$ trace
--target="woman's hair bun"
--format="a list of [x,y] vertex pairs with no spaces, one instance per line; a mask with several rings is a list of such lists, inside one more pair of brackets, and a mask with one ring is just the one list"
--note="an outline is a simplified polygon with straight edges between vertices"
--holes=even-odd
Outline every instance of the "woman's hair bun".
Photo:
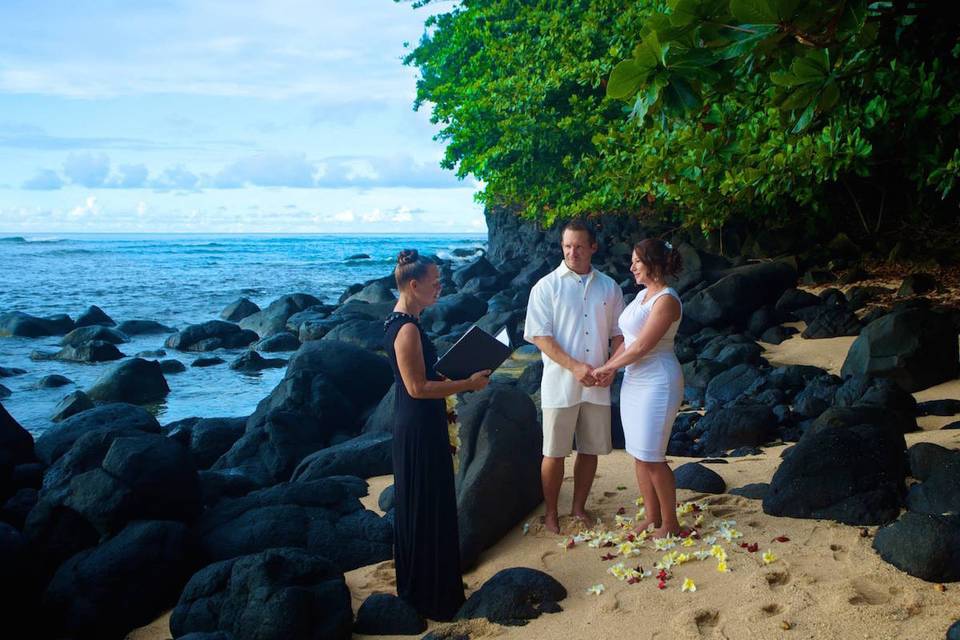
[[415,249],[406,249],[408,250],[403,250],[399,253],[397,261],[399,265],[403,265],[410,264],[417,261],[419,257],[418,251]]

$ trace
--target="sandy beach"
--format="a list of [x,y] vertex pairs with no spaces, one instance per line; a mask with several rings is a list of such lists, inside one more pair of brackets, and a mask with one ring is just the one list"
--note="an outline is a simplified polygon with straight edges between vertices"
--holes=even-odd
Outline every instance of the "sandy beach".
[[[543,507],[533,511],[495,546],[484,553],[478,566],[464,576],[470,594],[499,570],[519,566],[543,570],[561,582],[568,591],[561,614],[546,614],[522,627],[505,627],[478,620],[457,624],[473,638],[627,638],[679,640],[703,638],[831,640],[835,638],[919,640],[941,638],[960,613],[960,587],[952,584],[941,586],[916,579],[881,560],[871,546],[876,527],[861,528],[828,521],[772,517],[763,513],[760,501],[729,495],[707,495],[680,489],[677,500],[701,504],[705,533],[721,521],[743,537],[717,541],[726,553],[729,572],[719,573],[715,556],[674,566],[663,590],[653,575],[630,585],[607,571],[623,559],[602,560],[610,548],[593,548],[584,540],[567,549],[570,540],[585,528],[565,516],[560,537],[546,532],[539,521]],[[615,521],[620,509],[628,516],[635,515],[637,493],[631,457],[621,450],[602,458],[587,507],[608,531],[617,532]],[[772,365],[807,364],[820,366],[838,374],[853,337],[805,341],[797,335],[778,345],[762,344]],[[786,445],[766,447],[762,455],[728,459],[728,463],[709,464],[726,482],[728,489],[772,479]],[[356,610],[371,593],[395,591],[392,561],[356,569],[345,575]],[[956,417],[920,417],[922,431],[906,435],[908,447],[922,441],[960,449],[960,430],[938,430]],[[624,565],[649,571],[665,555],[647,542]],[[129,636],[130,640],[164,640],[169,637],[166,615]],[[914,394],[918,401],[960,397],[959,379]],[[392,481],[392,476],[371,477],[364,506],[378,512],[377,497]],[[560,506],[570,505],[572,490],[572,462],[569,458]],[[675,550],[689,554],[712,548],[705,539]],[[695,593],[681,590],[687,577],[695,583]],[[674,467],[694,459],[671,457]],[[762,555],[769,550],[776,557],[766,565]],[[602,594],[587,593],[589,588],[603,584]],[[757,544],[756,553],[741,547],[740,543]],[[447,626],[431,622],[430,630]]]

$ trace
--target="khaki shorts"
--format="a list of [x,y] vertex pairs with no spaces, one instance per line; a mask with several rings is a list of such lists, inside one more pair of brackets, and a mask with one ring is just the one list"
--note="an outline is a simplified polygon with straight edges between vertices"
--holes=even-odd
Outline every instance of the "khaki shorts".
[[606,455],[612,451],[611,421],[611,406],[584,402],[571,407],[559,408],[543,408],[543,455],[547,457],[562,458],[571,454],[574,436],[576,433],[577,452],[594,455]]

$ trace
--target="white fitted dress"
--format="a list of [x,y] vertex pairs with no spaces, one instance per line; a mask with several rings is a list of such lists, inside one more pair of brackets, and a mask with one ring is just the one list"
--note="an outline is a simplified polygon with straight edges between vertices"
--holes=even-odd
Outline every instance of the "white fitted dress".
[[[683,379],[682,370],[674,351],[674,340],[680,320],[672,323],[655,347],[640,359],[626,367],[621,389],[620,408],[626,451],[636,459],[648,462],[665,461],[665,454],[673,423],[683,398]],[[644,301],[644,290],[625,308],[619,319],[619,325],[624,337],[624,347],[628,347],[636,340],[650,315],[655,301],[663,295],[671,295],[679,301],[679,295],[671,288],[666,288]]]

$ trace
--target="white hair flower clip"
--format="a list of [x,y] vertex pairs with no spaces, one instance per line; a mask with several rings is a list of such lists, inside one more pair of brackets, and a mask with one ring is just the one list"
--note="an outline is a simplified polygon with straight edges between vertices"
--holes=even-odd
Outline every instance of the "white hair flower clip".
[[669,242],[665,240],[663,242],[667,250],[673,250],[673,245]]

